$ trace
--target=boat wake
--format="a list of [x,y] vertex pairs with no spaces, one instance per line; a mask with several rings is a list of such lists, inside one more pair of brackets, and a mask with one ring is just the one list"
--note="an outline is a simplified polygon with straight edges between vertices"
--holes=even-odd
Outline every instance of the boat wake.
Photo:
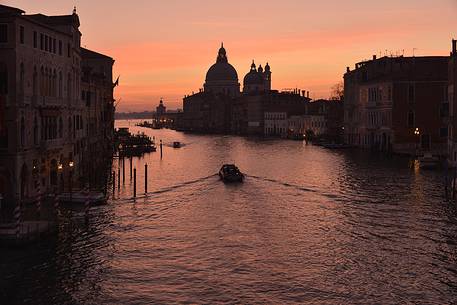
[[331,199],[339,201],[339,200],[343,201],[345,200],[344,196],[339,195],[334,193],[324,192],[321,190],[316,189],[294,184],[274,179],[252,175],[249,175],[245,174],[246,177],[251,178],[262,181],[278,184],[289,188],[293,188],[300,191],[304,192],[317,194],[328,198]]
[[154,196],[155,195],[171,192],[183,187],[202,182],[210,179],[214,177],[218,176],[218,174],[213,174],[208,176],[207,176],[193,180],[184,182],[171,186],[166,187],[155,191],[149,192],[145,194],[140,195],[135,198],[131,197],[125,198],[119,198],[115,200],[117,202],[122,201],[126,201],[128,202],[133,201],[138,199],[142,199]]

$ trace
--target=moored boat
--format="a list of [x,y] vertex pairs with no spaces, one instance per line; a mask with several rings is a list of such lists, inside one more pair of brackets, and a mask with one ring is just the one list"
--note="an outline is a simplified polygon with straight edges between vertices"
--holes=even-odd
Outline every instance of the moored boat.
[[219,172],[219,175],[221,179],[225,182],[243,182],[244,178],[244,174],[233,164],[224,164],[221,168]]
[[101,192],[96,192],[92,191],[87,194],[85,192],[81,191],[76,191],[71,193],[67,192],[63,193],[58,196],[60,202],[66,203],[77,204],[85,204],[87,200],[88,200],[91,205],[95,205],[106,204],[107,202],[106,196]]
[[419,167],[423,169],[435,169],[439,167],[440,165],[440,159],[437,157],[429,153],[427,153],[420,157],[418,158],[419,162]]
[[173,141],[173,148],[180,148],[181,147],[181,143],[179,141],[175,141],[174,143]]

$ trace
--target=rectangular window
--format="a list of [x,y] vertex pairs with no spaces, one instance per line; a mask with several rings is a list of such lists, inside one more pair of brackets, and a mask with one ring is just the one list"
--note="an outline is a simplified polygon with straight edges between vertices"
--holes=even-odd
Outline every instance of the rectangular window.
[[415,95],[414,84],[413,86],[412,84],[408,86],[408,99],[409,103],[414,103],[415,99]]
[[69,43],[67,45],[67,56],[70,57],[71,57],[71,47]]
[[23,26],[20,26],[20,43],[23,44],[24,44],[25,39],[24,35],[25,37],[25,30]]
[[409,129],[410,128],[414,128],[415,124],[415,115],[413,111],[409,111],[408,116],[408,121],[407,121]]
[[52,46],[53,44],[53,53],[56,54],[56,40],[54,37],[53,41]]
[[443,127],[441,128],[440,129],[440,137],[447,137],[448,135],[448,129],[447,127]]
[[34,31],[33,40],[33,47],[36,48],[37,48],[37,33],[38,32]]
[[449,103],[445,102],[447,103],[441,103],[440,108],[440,116],[441,118],[446,117],[450,116],[449,115]]
[[49,49],[49,44],[48,46],[49,42],[49,39],[47,35],[45,35],[45,51],[48,51]]
[[7,24],[0,24],[0,43],[7,43],[8,41],[8,28]]
[[44,35],[42,34],[40,34],[40,49],[43,50],[44,50]]
[[63,41],[59,40],[59,55],[62,55],[62,42]]

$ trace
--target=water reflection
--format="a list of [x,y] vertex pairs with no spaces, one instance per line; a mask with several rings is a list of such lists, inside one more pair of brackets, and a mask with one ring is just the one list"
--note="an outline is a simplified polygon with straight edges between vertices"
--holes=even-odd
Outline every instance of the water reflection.
[[[89,224],[84,224],[83,211],[71,211],[57,239],[23,251],[1,251],[2,282],[0,296],[8,304],[158,304],[181,303],[233,303],[370,304],[415,303],[446,304],[456,302],[456,258],[457,226],[455,206],[443,198],[442,173],[409,168],[407,159],[353,151],[330,151],[299,142],[185,134],[172,131],[140,129],[132,126],[132,131],[141,130],[164,141],[164,158],[156,152],[133,161],[138,173],[137,199],[132,201],[132,182],[129,176],[129,165],[126,161],[126,181],[115,193],[116,199],[108,206],[93,208]],[[234,162],[248,175],[244,185],[223,185],[214,174],[224,162]],[[143,170],[145,162],[149,167],[148,196],[144,195]],[[173,140],[185,144],[179,150],[171,147]],[[128,122],[122,121],[117,126],[125,126]]]

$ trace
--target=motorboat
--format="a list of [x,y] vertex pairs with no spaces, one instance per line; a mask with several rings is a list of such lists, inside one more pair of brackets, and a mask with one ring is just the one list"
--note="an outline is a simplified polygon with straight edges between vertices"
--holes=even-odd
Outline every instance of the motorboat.
[[224,164],[221,168],[219,172],[219,175],[221,179],[225,182],[243,182],[244,178],[244,174],[240,172],[240,171],[236,165],[232,164]]
[[180,148],[181,147],[181,143],[179,141],[175,141],[174,143],[173,141],[173,148]]
[[418,158],[419,162],[419,167],[423,169],[435,169],[439,167],[440,163],[440,159],[437,157],[429,153],[427,153],[422,156]]

